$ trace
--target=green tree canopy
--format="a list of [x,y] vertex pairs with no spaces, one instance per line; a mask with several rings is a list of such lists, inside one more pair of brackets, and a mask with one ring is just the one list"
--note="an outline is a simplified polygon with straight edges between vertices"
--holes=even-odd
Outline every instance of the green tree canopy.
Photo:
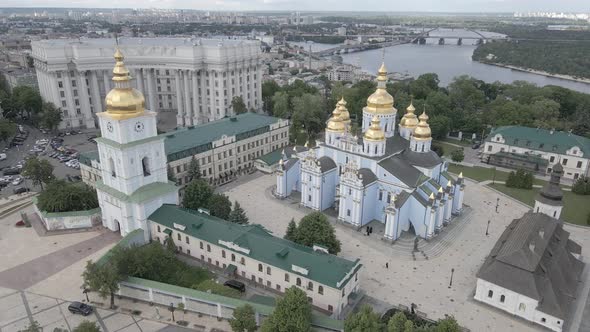
[[284,239],[289,240],[294,242],[296,239],[297,229],[297,225],[294,219],[295,218],[292,218],[288,225],[288,226]]
[[294,285],[286,290],[285,294],[277,300],[277,303],[273,312],[264,322],[261,328],[261,332],[307,332],[311,331],[311,305],[310,305],[305,292]]
[[74,332],[100,332],[100,329],[96,322],[91,322],[87,320],[84,320],[76,327],[71,331]]
[[231,101],[231,104],[234,114],[240,114],[245,113],[248,111],[246,106],[241,96],[234,96]]
[[381,322],[378,314],[374,312],[371,306],[365,304],[361,307],[359,311],[349,316],[345,321],[344,326],[344,330],[348,332],[383,332],[383,325]]
[[231,202],[226,195],[216,193],[211,196],[208,203],[208,208],[211,215],[228,221],[231,211]]
[[234,310],[233,314],[233,318],[229,322],[233,332],[254,332],[257,330],[257,326],[255,316],[255,310],[251,305],[247,304],[238,307]]
[[201,180],[195,180],[190,182],[188,186],[185,189],[182,204],[183,207],[195,210],[197,210],[200,208],[208,208],[210,199],[213,194],[213,191],[209,185],[205,181]]
[[309,139],[314,138],[316,134],[324,129],[325,125],[326,114],[324,108],[324,103],[321,96],[307,93],[299,97],[293,98],[293,109],[292,124],[295,129],[304,129],[307,133]]
[[326,247],[331,254],[338,254],[341,249],[341,243],[336,237],[334,227],[329,222],[324,214],[320,212],[312,212],[301,219],[298,225],[295,237],[294,242],[311,247],[314,245],[321,245]]
[[291,114],[291,110],[289,96],[286,92],[282,91],[277,91],[272,97],[271,99],[273,107],[272,110],[272,115],[276,117],[284,118],[288,118]]
[[114,310],[114,297],[119,288],[119,282],[123,280],[124,276],[120,274],[115,265],[109,262],[103,264],[93,263],[92,261],[88,261],[85,269],[82,275],[84,287],[97,292],[103,299],[110,295],[110,308]]
[[202,178],[202,174],[200,168],[198,160],[193,156],[189,165],[188,169],[188,173],[189,181],[198,180]]
[[42,106],[41,121],[41,125],[53,132],[57,129],[62,120],[62,113],[60,109],[56,108],[54,104],[49,102],[44,102]]
[[38,197],[38,206],[41,211],[54,212],[84,211],[98,208],[99,206],[96,190],[86,184],[78,182],[76,183],[67,182],[63,180],[55,180],[48,184],[46,188]]
[[453,162],[458,163],[462,162],[464,159],[464,154],[463,149],[457,149],[451,152],[451,158]]
[[48,183],[54,180],[53,171],[53,167],[48,160],[42,159],[36,157],[32,157],[27,159],[23,168],[22,174],[32,180],[33,184],[36,186],[40,186],[43,191],[43,183]]
[[244,210],[243,209],[240,205],[238,201],[234,201],[234,205],[232,210],[229,215],[229,219],[228,220],[233,223],[240,224],[248,224],[249,220]]
[[0,119],[0,141],[5,141],[14,136],[16,132],[16,124],[8,120],[2,119]]

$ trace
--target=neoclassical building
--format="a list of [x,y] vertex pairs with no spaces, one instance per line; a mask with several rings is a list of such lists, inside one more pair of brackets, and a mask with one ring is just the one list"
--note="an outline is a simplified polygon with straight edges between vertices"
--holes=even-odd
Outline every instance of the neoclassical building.
[[291,154],[288,159],[286,153],[276,173],[276,196],[284,198],[296,191],[301,193],[301,205],[320,212],[333,207],[338,211],[338,221],[360,228],[374,220],[385,224],[384,239],[394,241],[404,232],[410,232],[427,239],[434,237],[445,225],[451,222],[452,216],[461,213],[463,207],[464,185],[462,174],[456,180],[447,173],[447,165],[431,148],[431,130],[428,124],[428,116],[424,113],[417,117],[413,105],[409,106],[400,123],[396,124],[397,110],[393,107],[394,99],[386,90],[387,74],[384,64],[378,71],[376,91],[367,99],[367,106],[363,108],[362,138],[350,133],[350,117],[344,99],[340,100],[327,123],[324,139],[317,141],[315,148]]
[[[219,39],[169,38],[119,38],[118,46],[127,58],[126,63],[134,79],[129,83],[146,96],[147,108],[154,112],[175,111],[178,127],[186,127],[219,119],[232,114],[231,101],[234,96],[241,96],[247,108],[259,110],[262,106],[261,86],[260,45],[259,41]],[[104,98],[113,86],[110,73],[112,66],[110,59],[117,43],[114,39],[64,39],[33,41],[32,50],[40,93],[44,100],[52,103],[63,110],[63,121],[59,128],[95,128],[98,124],[97,113],[104,109]]]

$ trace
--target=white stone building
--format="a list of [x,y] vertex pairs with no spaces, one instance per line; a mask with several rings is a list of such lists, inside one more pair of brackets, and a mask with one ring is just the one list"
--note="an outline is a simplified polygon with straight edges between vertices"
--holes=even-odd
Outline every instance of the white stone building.
[[537,197],[533,211],[527,213],[519,219],[515,219],[505,230],[478,272],[475,299],[516,316],[543,326],[554,331],[562,331],[564,324],[574,310],[574,305],[584,265],[580,259],[581,247],[569,238],[569,233],[563,229],[563,223],[558,220],[563,206],[561,189],[559,187],[559,182],[563,169],[559,163],[553,168],[551,180],[542,190]]
[[590,139],[567,132],[519,126],[503,126],[492,131],[485,140],[482,156],[482,161],[493,160],[491,156],[500,153],[506,161],[502,166],[518,168],[523,157],[539,157],[545,159],[547,163],[540,164],[539,173],[550,173],[557,163],[561,163],[563,167],[564,178],[574,180],[581,176],[590,176]]
[[[178,127],[190,126],[222,118],[227,115],[232,115],[231,103],[233,96],[241,96],[247,108],[258,110],[262,108],[261,85],[262,67],[260,63],[260,42],[244,40],[215,40],[184,38],[119,38],[119,47],[127,56],[127,64],[134,79],[131,85],[146,96],[148,109],[154,112],[175,111]],[[59,128],[79,127],[94,128],[99,123],[95,115],[104,108],[103,99],[113,86],[110,80],[110,71],[113,64],[111,59],[116,43],[115,39],[38,40],[32,43],[32,53],[37,71],[39,89],[44,100],[51,102],[63,110],[63,122]]]

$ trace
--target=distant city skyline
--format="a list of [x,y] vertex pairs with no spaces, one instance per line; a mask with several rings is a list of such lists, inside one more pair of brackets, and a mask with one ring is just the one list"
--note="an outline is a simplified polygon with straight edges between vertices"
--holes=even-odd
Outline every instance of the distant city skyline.
[[545,0],[417,0],[409,2],[405,1],[366,0],[361,2],[352,0],[211,0],[146,0],[142,1],[132,0],[74,0],[70,1],[62,0],[4,0],[1,7],[36,7],[91,8],[149,8],[172,9],[191,9],[217,11],[264,11],[268,10],[281,11],[341,11],[398,12],[511,12],[534,11],[569,12],[590,12],[590,3],[586,0],[567,0],[563,1]]

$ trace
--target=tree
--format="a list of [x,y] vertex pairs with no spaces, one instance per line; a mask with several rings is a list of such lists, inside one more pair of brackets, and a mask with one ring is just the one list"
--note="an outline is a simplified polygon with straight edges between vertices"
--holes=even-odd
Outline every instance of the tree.
[[202,175],[199,164],[196,158],[193,156],[189,165],[188,171],[189,181],[196,180],[202,179]]
[[247,304],[238,307],[234,310],[233,314],[233,318],[229,322],[233,332],[252,332],[256,331],[257,327],[255,316],[255,310],[251,305]]
[[453,162],[458,163],[462,162],[464,159],[464,153],[462,147],[451,152],[451,158]]
[[36,157],[32,157],[27,160],[23,168],[23,172],[22,172],[24,176],[30,178],[35,186],[40,186],[43,191],[43,183],[47,183],[51,182],[54,178],[53,173],[53,167],[48,160],[43,159],[41,160]]
[[14,136],[16,132],[16,124],[7,120],[0,120],[0,141],[5,141]]
[[46,188],[38,197],[37,207],[42,211],[51,212],[60,212],[83,211],[99,208],[99,205],[96,190],[89,186],[83,183],[70,183],[63,180],[56,180],[49,183]]
[[41,124],[46,128],[55,133],[55,131],[62,120],[62,113],[60,109],[56,108],[53,104],[49,102],[45,102],[42,107]]
[[297,226],[295,221],[294,218],[292,218],[288,225],[288,226],[284,239],[291,241],[295,241],[297,230]]
[[208,208],[211,215],[228,221],[231,211],[231,202],[226,195],[216,193],[211,196],[208,203]]
[[75,328],[74,328],[72,332],[100,332],[100,329],[96,322],[89,322],[91,321],[84,320]]
[[582,176],[581,175],[574,183],[572,187],[572,192],[579,195],[590,195],[590,181],[588,177]]
[[232,99],[231,104],[234,114],[240,114],[245,113],[247,112],[247,108],[241,96],[234,96]]
[[42,329],[40,325],[37,321],[34,321],[28,325],[26,329],[19,331],[22,332],[42,332]]
[[41,112],[42,106],[42,100],[39,92],[31,87],[27,86],[19,86],[13,89],[13,96],[15,99],[18,107],[21,112],[21,116],[23,115],[22,112],[26,112],[29,119],[33,120],[36,115]]
[[435,329],[435,332],[458,332],[462,330],[453,316],[451,316],[446,318],[439,321]]
[[324,103],[321,96],[307,93],[299,97],[293,98],[293,114],[292,118],[293,126],[297,130],[304,129],[307,133],[308,139],[314,139],[315,135],[324,129],[326,115],[324,109]]
[[83,279],[83,287],[97,292],[103,299],[110,295],[110,308],[115,309],[114,300],[115,291],[116,293],[119,288],[119,282],[123,280],[124,276],[120,275],[118,270],[113,263],[108,262],[101,264],[91,262],[93,261],[88,261],[85,269],[82,275]]
[[272,105],[272,110],[271,114],[276,117],[285,118],[290,117],[291,113],[290,103],[289,100],[289,96],[286,92],[282,91],[278,91],[271,97]]
[[263,104],[263,109],[265,113],[270,115],[273,114],[273,96],[281,89],[277,83],[273,80],[269,80],[262,83],[261,91]]
[[294,242],[307,246],[320,245],[325,246],[331,254],[338,254],[341,249],[341,243],[336,237],[334,227],[329,222],[324,214],[320,212],[312,212],[301,219],[298,225]]
[[248,218],[245,213],[245,211],[241,207],[238,201],[234,201],[234,205],[232,211],[230,212],[228,220],[233,223],[240,224],[248,224],[249,219]]
[[383,326],[381,322],[378,314],[374,312],[371,306],[364,304],[359,311],[351,315],[345,320],[344,325],[344,330],[348,332],[380,332],[383,330]]
[[178,249],[177,248],[172,237],[173,236],[167,236],[164,240],[164,245],[167,250],[173,253],[176,253]]
[[182,203],[183,207],[191,209],[196,210],[200,208],[207,208],[209,205],[209,201],[212,195],[213,195],[213,191],[209,185],[205,181],[201,180],[194,180],[189,183],[185,190]]
[[405,328],[405,325],[408,320],[404,313],[402,311],[398,311],[390,318],[387,324],[387,332],[404,332]]
[[261,328],[261,332],[291,332],[295,331],[300,332],[307,332],[311,331],[311,308],[305,292],[294,285],[286,290],[284,296],[278,299],[276,306],[273,312],[264,322]]

